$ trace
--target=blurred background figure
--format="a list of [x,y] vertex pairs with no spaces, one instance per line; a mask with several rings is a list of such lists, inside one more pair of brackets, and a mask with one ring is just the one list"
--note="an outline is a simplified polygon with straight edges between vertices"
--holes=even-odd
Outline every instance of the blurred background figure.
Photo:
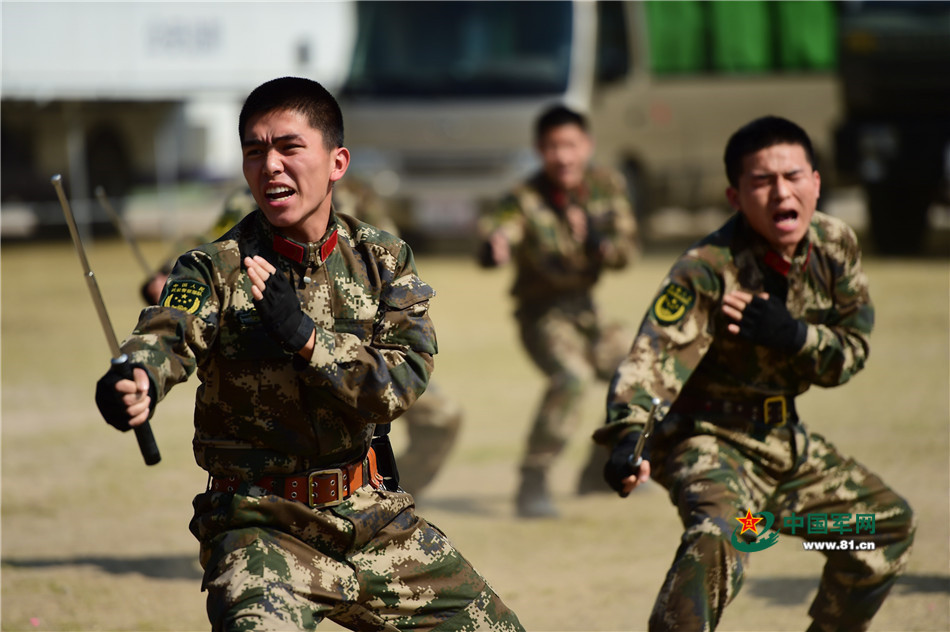
[[[407,426],[408,445],[398,461],[401,487],[417,497],[433,480],[446,461],[456,441],[464,413],[459,403],[449,397],[436,382],[430,380],[427,390],[402,417]],[[191,236],[177,241],[171,254],[154,275],[145,280],[140,291],[147,306],[157,303],[173,265],[179,254],[197,245],[213,241],[228,231],[258,206],[246,185],[234,190],[226,199],[219,217],[205,234]],[[351,216],[398,236],[398,229],[387,212],[385,202],[359,179],[345,178],[335,184],[333,196],[335,212]]]
[[204,243],[210,243],[228,231],[247,215],[258,207],[247,186],[241,186],[228,195],[224,203],[221,213],[210,228],[205,233],[186,236],[177,240],[166,258],[154,274],[145,279],[141,287],[141,295],[146,305],[152,305],[157,304],[167,279],[178,256],[190,249]]
[[[518,268],[512,292],[516,305],[515,315],[526,352],[549,381],[530,431],[520,468],[521,480],[515,503],[521,517],[553,517],[557,515],[547,487],[547,474],[579,424],[579,409],[588,386],[596,378],[608,380],[627,352],[633,334],[620,325],[601,323],[591,293],[603,270],[624,268],[636,252],[636,223],[624,179],[618,172],[590,165],[594,148],[585,116],[561,105],[545,110],[535,124],[535,145],[543,168],[505,197],[495,210],[481,219],[480,233],[485,237],[480,252],[480,264],[491,268],[513,261]],[[578,482],[578,493],[608,491],[600,475],[607,456],[595,446]]]

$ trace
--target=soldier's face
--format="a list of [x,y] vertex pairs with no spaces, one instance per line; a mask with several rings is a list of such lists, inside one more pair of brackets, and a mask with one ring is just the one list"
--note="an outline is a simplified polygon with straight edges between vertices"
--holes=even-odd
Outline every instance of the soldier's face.
[[820,192],[820,177],[808,161],[804,148],[796,144],[777,144],[746,156],[743,162],[743,170],[736,188],[727,188],[727,197],[734,208],[742,213],[754,230],[765,238],[776,251],[788,257],[793,256],[797,246],[807,232],[809,224],[815,212]]
[[539,141],[537,148],[542,160],[545,173],[552,182],[564,189],[573,189],[581,183],[593,151],[593,144],[588,134],[578,126],[572,123],[555,127],[547,131]]
[[349,162],[349,151],[342,147],[329,150],[324,145],[322,132],[311,127],[305,115],[292,110],[276,110],[253,117],[248,121],[242,142],[244,175],[256,202],[270,223],[281,230],[286,236],[303,242],[318,241],[323,235],[331,204],[332,183],[340,179],[345,172]]

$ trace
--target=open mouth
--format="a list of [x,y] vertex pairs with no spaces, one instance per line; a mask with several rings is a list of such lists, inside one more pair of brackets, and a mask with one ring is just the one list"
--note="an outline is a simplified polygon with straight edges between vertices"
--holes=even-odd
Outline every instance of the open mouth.
[[281,186],[268,188],[265,192],[265,196],[270,200],[275,201],[285,199],[295,194],[295,191],[287,186]]
[[784,211],[773,214],[773,222],[779,227],[794,225],[797,221],[799,215],[797,211]]

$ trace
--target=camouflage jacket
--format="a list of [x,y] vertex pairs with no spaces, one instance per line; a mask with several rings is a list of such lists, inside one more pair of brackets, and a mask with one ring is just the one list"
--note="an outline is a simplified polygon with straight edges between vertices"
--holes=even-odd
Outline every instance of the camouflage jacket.
[[[842,384],[863,368],[869,353],[869,341],[874,315],[856,236],[845,223],[816,211],[807,234],[790,264],[767,246],[738,213],[721,228],[686,251],[672,267],[643,320],[629,354],[613,378],[607,401],[607,425],[595,431],[594,440],[608,445],[627,429],[643,427],[653,396],[663,400],[662,413],[679,397],[732,400],[800,395],[813,384],[828,387]],[[726,331],[731,320],[721,312],[723,295],[735,290],[783,296],[792,316],[807,323],[807,337],[803,347],[793,354],[753,344]]]
[[[279,474],[355,461],[367,452],[375,425],[388,423],[410,407],[427,385],[437,347],[427,304],[435,292],[418,278],[411,250],[404,242],[350,217],[332,213],[325,238],[318,244],[289,244],[303,259],[301,264],[275,252],[278,240],[261,212],[256,210],[216,241],[187,252],[178,259],[158,306],[145,308],[133,333],[122,345],[123,351],[146,368],[160,398],[197,370],[200,383],[196,393],[194,450],[198,464],[215,476],[236,475],[251,481],[263,474]],[[309,363],[299,355],[287,353],[264,331],[250,294],[251,283],[242,265],[244,255],[261,254],[292,280],[303,308],[316,324],[316,347]]]
[[[505,197],[494,211],[480,219],[479,232],[484,238],[496,231],[501,231],[513,248],[517,271],[512,293],[521,304],[555,301],[561,296],[589,293],[604,267],[618,269],[626,266],[636,252],[636,222],[623,177],[614,171],[601,168],[591,168],[579,190],[570,193],[555,189],[543,173],[538,173]],[[585,210],[588,216],[588,239],[582,243],[572,236],[565,215],[565,210],[569,204],[576,204]]]

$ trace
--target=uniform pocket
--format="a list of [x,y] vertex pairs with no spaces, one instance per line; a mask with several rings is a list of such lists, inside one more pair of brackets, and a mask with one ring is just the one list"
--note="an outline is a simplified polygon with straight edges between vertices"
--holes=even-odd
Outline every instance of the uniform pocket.
[[371,339],[373,331],[374,323],[372,320],[367,320],[343,318],[337,318],[334,322],[334,331],[337,333],[351,334],[357,337],[362,341],[367,341]]

